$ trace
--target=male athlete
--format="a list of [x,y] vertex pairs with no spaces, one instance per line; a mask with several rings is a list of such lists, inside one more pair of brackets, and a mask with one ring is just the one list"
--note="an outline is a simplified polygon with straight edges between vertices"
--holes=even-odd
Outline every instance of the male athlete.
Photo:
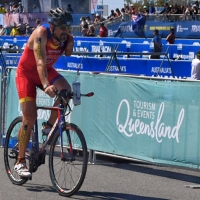
[[[69,34],[69,30],[71,25],[73,21],[71,14],[60,8],[51,9],[49,13],[49,27],[41,26],[37,27],[33,32],[28,40],[28,41],[19,62],[16,74],[16,84],[22,111],[23,118],[22,125],[19,132],[19,146],[18,144],[19,151],[18,160],[13,169],[22,177],[31,177],[32,175],[28,170],[26,165],[25,156],[25,152],[30,136],[31,130],[33,127],[37,116],[36,103],[36,87],[41,88],[47,94],[51,97],[55,97],[55,91],[57,90],[66,89],[71,92],[71,87],[65,78],[58,73],[52,66],[63,53],[67,56],[72,55],[74,42],[73,37]],[[46,124],[45,128],[49,128],[56,121],[57,113],[52,111],[51,115],[49,119]]]

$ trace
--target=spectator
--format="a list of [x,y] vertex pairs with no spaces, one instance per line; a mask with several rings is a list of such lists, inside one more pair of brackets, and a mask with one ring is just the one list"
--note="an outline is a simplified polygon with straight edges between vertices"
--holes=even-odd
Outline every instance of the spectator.
[[[160,35],[159,36],[159,32],[156,28],[154,32],[154,38],[153,36],[152,41],[154,44],[154,52],[157,53],[161,53],[162,51],[162,39]],[[151,59],[160,59],[160,55],[151,55]]]
[[93,25],[90,25],[88,30],[86,34],[86,36],[91,37],[95,37],[96,36],[95,29]]
[[80,22],[82,36],[86,36],[86,34],[88,30],[88,25],[86,21],[85,17],[81,17],[80,19],[81,23]]
[[13,2],[11,5],[13,5],[11,7],[11,11],[10,9],[11,13],[15,14],[16,13],[17,13],[18,10],[16,9],[18,8],[17,4]]
[[93,24],[93,23],[88,15],[86,18],[86,23],[89,25]]
[[117,18],[117,14],[113,11],[115,10],[111,10],[111,13],[109,17],[108,18],[109,20],[113,20],[116,16]]
[[4,7],[3,4],[0,4],[0,14],[5,14],[6,12]]
[[192,8],[192,19],[194,20],[198,20],[198,8],[196,4],[194,4]]
[[70,14],[74,14],[74,12],[71,6],[71,4],[68,4],[67,6],[67,10]]
[[25,35],[30,36],[32,32],[32,29],[29,25],[28,23],[25,27],[26,28],[25,31]]
[[122,15],[118,7],[115,11],[116,11],[116,17],[121,17]]
[[184,12],[184,16],[183,14],[184,20],[190,20],[188,19],[192,18],[192,8],[190,4],[188,4]]
[[36,19],[36,27],[41,26],[40,21],[40,19]]
[[166,17],[169,21],[169,15],[167,15],[171,12],[171,8],[168,3],[165,3],[164,5],[164,9],[159,13],[162,14],[166,15]]
[[175,43],[175,39],[174,28],[172,28],[170,29],[170,33],[167,37],[166,40],[168,43],[169,44],[174,44]]
[[5,33],[5,29],[1,24],[0,26],[0,36],[4,35]]
[[101,22],[102,20],[99,14],[97,13],[95,16],[94,24],[97,24]]
[[130,8],[127,4],[124,9],[126,14],[129,14]]
[[20,31],[19,31],[21,27],[21,24],[17,24],[19,25],[15,25],[12,29],[10,35],[11,36],[19,36],[20,35]]
[[33,4],[33,8],[32,12],[35,13],[39,13],[40,11],[39,7],[35,4]]
[[104,23],[102,23],[100,24],[99,37],[107,37],[108,35],[108,30],[104,25]]
[[149,2],[149,6],[150,6],[149,10],[149,14],[155,14],[156,11],[154,6],[152,2]]
[[136,10],[133,4],[130,5],[129,14],[131,15],[135,15],[136,14]]
[[6,25],[4,28],[5,30],[4,35],[9,36],[10,36],[11,28]]
[[192,80],[193,79],[200,80],[200,50],[199,50],[196,55],[196,58],[192,60],[191,66],[192,64],[191,75]]
[[171,14],[175,15],[174,14],[176,15],[172,17],[175,19],[171,21],[178,21],[178,17],[177,14],[181,14],[181,12],[179,8],[178,4],[175,4],[173,8],[170,12],[170,14]]
[[122,17],[122,21],[128,21],[129,19],[129,17],[128,12],[127,14],[124,8],[121,9]]
[[10,7],[8,3],[9,2],[5,2],[4,6],[5,10],[6,13],[10,13]]
[[21,13],[25,12],[24,11],[24,8],[21,3],[20,1],[18,4],[18,8],[17,6],[16,12]]

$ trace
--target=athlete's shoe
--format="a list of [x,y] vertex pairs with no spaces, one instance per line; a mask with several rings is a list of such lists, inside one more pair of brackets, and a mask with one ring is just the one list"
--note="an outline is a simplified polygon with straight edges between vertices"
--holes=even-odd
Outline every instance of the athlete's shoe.
[[15,171],[17,172],[19,176],[24,177],[28,177],[26,178],[32,177],[32,175],[28,170],[27,165],[26,167],[26,163],[17,163],[16,165],[15,163],[14,170]]

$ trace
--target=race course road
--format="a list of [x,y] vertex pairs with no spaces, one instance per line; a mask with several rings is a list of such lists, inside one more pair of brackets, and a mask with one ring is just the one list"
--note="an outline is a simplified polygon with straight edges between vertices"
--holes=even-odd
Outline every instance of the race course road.
[[3,148],[0,148],[0,157],[1,161],[0,168],[0,200],[53,200],[76,199],[81,200],[85,199],[94,200],[106,199],[117,200],[164,200],[168,199],[179,200],[200,200],[200,189],[196,188],[186,187],[187,186],[200,186],[200,172],[178,169],[167,167],[156,166],[122,160],[118,160],[119,162],[115,162],[116,160],[106,157],[97,157],[97,164],[89,164],[87,172],[86,178],[79,192],[70,198],[59,196],[52,186],[49,175],[48,166],[46,164],[40,167],[37,172],[33,174],[33,179],[22,186],[13,185],[8,178],[4,168],[3,153]]

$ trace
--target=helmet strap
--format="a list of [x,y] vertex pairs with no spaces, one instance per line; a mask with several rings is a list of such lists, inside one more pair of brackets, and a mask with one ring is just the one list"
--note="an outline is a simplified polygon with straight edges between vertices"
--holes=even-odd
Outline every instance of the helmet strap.
[[55,28],[55,26],[53,26],[53,29],[51,34],[53,38],[57,40],[57,41],[61,43],[60,39],[54,34]]

